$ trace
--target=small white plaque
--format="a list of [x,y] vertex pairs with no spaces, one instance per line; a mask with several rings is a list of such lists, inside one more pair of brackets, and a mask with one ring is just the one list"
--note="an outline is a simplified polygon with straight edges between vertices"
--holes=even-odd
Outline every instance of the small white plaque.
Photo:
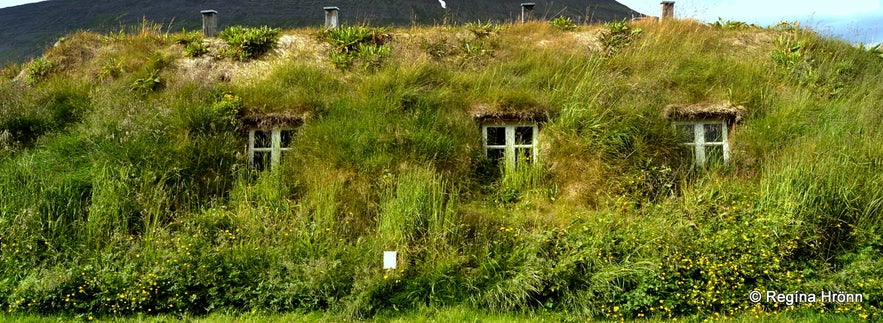
[[383,260],[383,269],[394,269],[396,268],[397,256],[397,252],[395,251],[384,251]]

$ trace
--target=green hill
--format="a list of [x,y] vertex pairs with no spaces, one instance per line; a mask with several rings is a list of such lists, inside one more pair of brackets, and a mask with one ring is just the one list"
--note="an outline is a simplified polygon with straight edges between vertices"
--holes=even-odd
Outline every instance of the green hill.
[[[0,85],[0,306],[7,313],[80,316],[325,311],[345,320],[452,306],[501,313],[542,313],[572,320],[598,319],[759,317],[770,312],[835,313],[852,318],[880,319],[883,156],[881,59],[877,51],[858,48],[786,24],[763,30],[736,23],[705,25],[687,21],[554,27],[547,22],[513,25],[474,24],[396,29],[345,28],[334,31],[295,29],[276,35],[272,29],[229,30],[227,42],[194,34],[169,34],[148,22],[130,34],[75,33],[26,66],[5,68]],[[383,251],[398,251],[396,269],[383,269]],[[819,301],[828,292],[851,294],[850,302]],[[763,294],[758,304],[748,300],[754,290]]]

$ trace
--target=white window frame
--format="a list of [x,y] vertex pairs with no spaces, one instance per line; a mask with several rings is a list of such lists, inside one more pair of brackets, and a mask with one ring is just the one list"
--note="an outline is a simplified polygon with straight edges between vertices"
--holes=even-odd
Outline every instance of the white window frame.
[[[250,129],[248,137],[248,165],[252,168],[256,168],[255,162],[255,152],[271,152],[270,165],[271,170],[277,167],[281,161],[281,156],[283,152],[291,150],[291,147],[282,147],[282,131],[295,131],[295,129],[289,128],[273,128],[269,129],[263,128],[258,128],[254,129]],[[270,133],[270,147],[255,147],[255,133],[258,131],[266,132]]]
[[[726,120],[716,119],[709,119],[705,120],[678,121],[673,123],[675,130],[680,132],[679,126],[688,125],[692,126],[694,133],[692,142],[686,142],[682,144],[693,148],[694,152],[696,166],[704,166],[706,161],[705,147],[712,146],[722,146],[723,156],[723,163],[726,164],[729,162],[729,130]],[[722,132],[720,142],[705,142],[705,125],[720,125]]]
[[[484,150],[486,157],[491,149],[504,149],[504,161],[506,165],[511,167],[515,165],[516,151],[517,148],[531,148],[531,163],[534,164],[537,160],[537,149],[539,128],[536,123],[487,123],[482,125],[481,129],[483,141]],[[494,127],[505,128],[505,145],[488,145],[488,133],[487,129]],[[532,133],[531,144],[515,145],[515,129],[518,127],[528,127],[532,128]]]

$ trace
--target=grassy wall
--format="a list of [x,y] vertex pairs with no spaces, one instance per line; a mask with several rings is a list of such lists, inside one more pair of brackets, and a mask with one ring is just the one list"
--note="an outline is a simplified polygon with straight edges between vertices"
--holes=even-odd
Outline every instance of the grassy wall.
[[[367,318],[404,309],[463,307],[493,312],[555,312],[571,318],[713,317],[796,310],[880,318],[880,280],[883,135],[879,129],[883,61],[874,53],[785,24],[767,29],[677,21],[668,23],[589,25],[566,31],[539,22],[523,25],[474,24],[403,29],[349,28],[336,35],[314,30],[286,30],[272,53],[244,62],[223,57],[224,43],[208,41],[206,53],[190,57],[172,36],[149,24],[131,34],[76,33],[46,53],[42,62],[22,67],[21,78],[5,72],[0,85],[0,308],[7,312],[90,316],[165,313],[195,315],[219,311],[331,311],[345,318]],[[724,101],[745,105],[748,116],[733,131],[731,165],[695,168],[661,110],[666,104]],[[541,111],[550,116],[540,131],[540,162],[534,166],[499,171],[483,155],[480,131],[471,113],[477,105],[501,112]],[[258,173],[247,168],[243,115],[277,112],[307,115],[290,150],[277,170]],[[781,305],[747,301],[752,290],[788,293],[828,290],[865,294],[864,303]],[[400,266],[395,270],[380,269],[383,250],[398,250]]]

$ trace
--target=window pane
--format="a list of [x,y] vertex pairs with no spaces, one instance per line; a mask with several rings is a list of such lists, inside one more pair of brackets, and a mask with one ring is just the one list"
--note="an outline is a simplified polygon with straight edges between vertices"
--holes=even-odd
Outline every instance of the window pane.
[[253,165],[256,170],[261,171],[269,168],[271,161],[271,152],[267,151],[255,151],[254,156]]
[[708,145],[704,147],[705,151],[705,165],[709,165],[722,164],[724,160],[723,149],[723,145]]
[[489,148],[491,149],[487,149],[487,154],[488,158],[492,160],[495,164],[500,164],[500,161],[503,159],[504,155],[504,149],[500,148]]
[[722,135],[723,137],[722,128],[722,124],[716,123],[714,124],[704,124],[704,130],[705,142],[722,142]]
[[505,127],[487,127],[487,145],[505,145]]
[[282,130],[280,131],[281,135],[281,148],[287,148],[291,147],[291,143],[293,139],[295,134],[295,130]]
[[533,143],[533,127],[515,127],[515,145],[529,145]]
[[532,161],[532,148],[516,148],[516,164],[527,163],[531,163]]
[[254,148],[271,148],[271,133],[267,131],[261,130],[254,130]]
[[694,136],[694,125],[685,124],[683,125],[677,125],[676,127],[681,139],[681,142],[687,143],[691,143],[695,141]]

